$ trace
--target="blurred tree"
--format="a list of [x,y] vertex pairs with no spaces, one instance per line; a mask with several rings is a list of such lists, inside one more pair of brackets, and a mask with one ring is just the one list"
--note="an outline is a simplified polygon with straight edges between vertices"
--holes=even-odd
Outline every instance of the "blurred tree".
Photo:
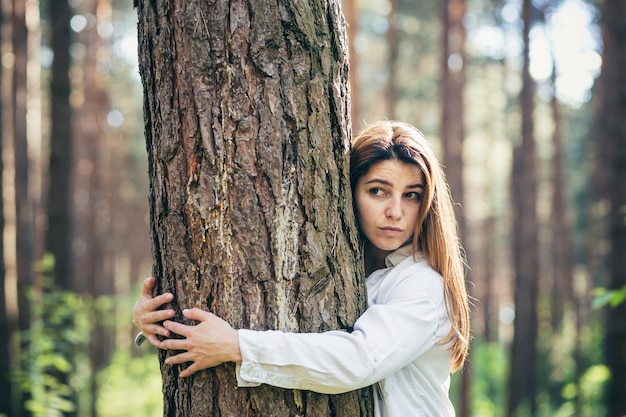
[[[13,0],[13,14],[11,20],[11,40],[14,60],[13,64],[11,94],[11,103],[13,111],[13,118],[12,122],[15,200],[15,246],[17,275],[18,331],[25,332],[30,326],[30,309],[27,294],[33,284],[33,264],[34,260],[33,239],[33,207],[29,183],[29,162],[27,132],[27,76],[28,32],[26,24],[26,2],[22,0]],[[16,417],[24,417],[30,414],[24,407],[28,398],[27,393],[21,393],[18,410],[14,410]],[[21,338],[19,350],[26,353],[28,347],[27,341]]]
[[397,117],[398,95],[398,71],[399,61],[400,41],[399,37],[400,33],[400,18],[398,12],[398,0],[389,0],[390,10],[387,16],[387,33],[386,31],[388,53],[387,60],[387,66],[388,74],[385,89],[385,99],[387,112],[386,117],[394,121]]
[[[72,41],[70,26],[72,9],[67,1],[59,1],[47,8],[50,14],[49,20],[51,29],[50,44],[53,55],[50,85],[50,131],[49,160],[47,180],[47,228],[45,236],[45,250],[54,256],[53,280],[60,289],[71,291],[75,289],[72,277],[72,194],[71,177],[73,165],[73,133],[72,124],[73,110],[70,104],[70,49]],[[59,340],[55,345],[55,352],[66,358],[75,367],[74,354],[70,340]],[[72,370],[60,370],[51,366],[46,372],[54,377],[62,384],[69,387]],[[66,315],[63,320],[50,321],[51,332],[71,327],[73,315]],[[75,392],[69,388],[66,398],[75,405],[78,399]],[[76,409],[66,412],[66,417],[77,416]]]
[[536,373],[538,326],[537,303],[539,272],[538,252],[537,189],[538,166],[537,168],[534,132],[534,82],[530,74],[530,48],[529,35],[534,19],[534,10],[531,0],[524,0],[522,7],[523,41],[524,50],[523,54],[522,85],[520,100],[522,123],[521,129],[522,133],[521,142],[516,145],[513,152],[512,185],[512,212],[513,264],[515,280],[514,296],[515,306],[514,333],[509,380],[508,416],[512,417],[523,411],[536,416]]
[[[0,198],[0,394],[0,415],[13,416],[12,406],[13,398],[12,385],[10,380],[11,362],[12,355],[11,348],[11,338],[12,325],[9,319],[6,292],[6,273],[4,243],[5,217],[4,216],[4,198]],[[4,175],[3,148],[4,131],[3,126],[3,118],[0,116],[0,196],[3,196],[3,179]],[[3,68],[0,66],[0,97],[3,97],[3,75]],[[0,1],[0,22],[4,22],[4,14],[3,5]],[[4,107],[3,103],[0,103],[0,115],[3,114]],[[0,29],[0,45],[2,45],[2,32]]]
[[50,86],[50,121],[51,125],[47,192],[47,230],[45,240],[46,251],[54,255],[54,280],[61,289],[75,290],[72,277],[72,194],[71,177],[73,165],[73,137],[72,120],[73,110],[70,104],[70,50],[72,39],[70,28],[70,19],[72,15],[72,9],[67,1],[59,1],[49,6],[51,33],[50,44],[53,55]]
[[[366,303],[358,237],[354,223],[349,181],[348,152],[350,135],[347,47],[338,1],[281,2],[162,2],[157,5],[138,0],[140,68],[144,86],[145,134],[149,157],[151,229],[158,292],[169,291],[175,294],[175,308],[197,307],[213,311],[237,327],[308,332],[350,327]],[[370,389],[333,396],[263,386],[251,389],[236,389],[234,364],[226,364],[186,379],[178,379],[179,367],[163,367],[164,416],[271,415],[275,416],[308,415],[364,416],[372,414]]]
[[[123,150],[108,143],[107,138],[106,120],[110,105],[107,71],[110,64],[110,46],[104,37],[111,26],[111,0],[86,0],[81,3],[79,12],[90,22],[81,33],[79,40],[86,50],[78,72],[82,77],[76,84],[83,99],[77,110],[76,142],[77,176],[75,180],[77,190],[83,197],[77,206],[76,235],[84,250],[83,255],[75,261],[83,292],[87,293],[95,301],[93,315],[91,319],[91,340],[89,356],[92,373],[95,375],[107,365],[115,349],[115,330],[111,323],[112,311],[100,308],[102,298],[115,295],[114,280],[114,267],[116,260],[109,249],[117,244],[111,230],[112,217],[124,217],[132,215],[114,201],[116,192],[120,185],[115,179],[119,174],[117,165],[111,166],[109,161],[123,159]],[[91,414],[96,416],[96,401],[98,393],[98,378],[91,378]],[[115,216],[110,210],[111,205],[119,208]]]
[[[440,131],[440,137],[443,154],[442,162],[445,167],[452,197],[455,202],[456,217],[459,224],[459,235],[465,250],[469,247],[467,243],[468,233],[464,214],[461,209],[464,203],[463,152],[463,140],[465,135],[464,112],[464,93],[466,70],[466,56],[465,52],[466,30],[463,22],[467,9],[467,0],[445,0],[440,3],[440,16],[442,28],[441,38],[440,63],[441,78],[440,87],[441,112]],[[470,403],[469,392],[470,388],[469,369],[471,362],[468,361],[463,370],[461,381],[459,415],[463,417],[470,416]]]
[[556,94],[556,83],[557,79],[556,68],[554,64],[551,78],[552,90],[551,107],[554,126],[552,134],[552,146],[553,152],[551,162],[551,173],[552,195],[550,224],[551,222],[551,235],[550,239],[552,278],[551,282],[552,288],[551,301],[551,317],[553,332],[561,327],[565,305],[572,307],[573,295],[573,275],[572,236],[570,216],[568,209],[567,199],[565,194],[566,186],[564,175],[563,132],[563,119],[561,113],[561,107]]
[[[611,245],[609,289],[616,290],[626,286],[626,101],[626,39],[623,32],[626,27],[626,4],[621,0],[605,0],[602,5],[601,14],[602,18],[603,60],[602,71],[599,82],[600,98],[596,118],[600,133],[598,143],[598,153],[601,157],[599,164],[606,168],[605,185],[599,184],[607,191],[606,195],[610,203],[609,237]],[[611,372],[607,401],[609,417],[620,417],[626,414],[626,327],[626,302],[608,310],[605,344],[606,362]]]
[[359,9],[357,5],[357,0],[343,0],[343,8],[347,23],[347,33],[349,45],[349,62],[350,96],[351,118],[354,129],[360,129],[361,123],[360,101],[359,80],[358,56],[355,47],[355,41],[359,32]]

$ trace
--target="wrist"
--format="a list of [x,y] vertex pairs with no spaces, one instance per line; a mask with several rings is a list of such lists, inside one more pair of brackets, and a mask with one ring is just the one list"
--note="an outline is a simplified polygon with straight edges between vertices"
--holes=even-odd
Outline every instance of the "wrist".
[[239,345],[239,332],[236,330],[234,330],[234,335],[232,353],[231,361],[237,363],[241,363],[242,361],[241,351]]

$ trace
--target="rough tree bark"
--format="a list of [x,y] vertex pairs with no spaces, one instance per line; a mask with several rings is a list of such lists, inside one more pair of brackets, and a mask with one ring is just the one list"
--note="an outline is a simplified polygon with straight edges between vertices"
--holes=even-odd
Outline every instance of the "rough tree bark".
[[[175,308],[198,307],[213,311],[237,327],[311,332],[351,327],[366,303],[359,241],[352,212],[347,155],[350,135],[347,49],[343,20],[337,1],[230,1],[136,0],[139,19],[139,59],[144,88],[145,135],[149,157],[151,232],[158,290],[175,293]],[[263,386],[251,389],[235,389],[234,365],[227,364],[186,379],[178,378],[179,368],[162,366],[165,416],[358,416],[371,414],[369,389],[333,396]]]

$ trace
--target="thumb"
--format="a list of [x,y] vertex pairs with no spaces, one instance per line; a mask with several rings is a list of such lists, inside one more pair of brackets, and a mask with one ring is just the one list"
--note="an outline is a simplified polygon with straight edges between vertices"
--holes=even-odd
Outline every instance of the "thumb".
[[184,309],[183,312],[184,317],[185,317],[192,320],[202,321],[206,321],[211,315],[211,313],[202,310],[198,308],[194,308],[190,309]]
[[154,285],[155,287],[156,279],[153,277],[149,277],[144,280],[141,291],[141,295],[145,296],[152,297],[152,292]]

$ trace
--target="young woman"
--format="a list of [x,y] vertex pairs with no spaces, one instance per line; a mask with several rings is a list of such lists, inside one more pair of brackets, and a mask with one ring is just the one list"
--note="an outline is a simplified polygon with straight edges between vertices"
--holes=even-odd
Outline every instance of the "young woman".
[[[351,181],[360,232],[363,238],[369,307],[356,322],[352,332],[332,331],[321,333],[286,333],[275,331],[236,330],[215,315],[198,309],[184,310],[185,317],[199,321],[198,325],[188,326],[168,320],[174,316],[174,311],[157,309],[174,298],[170,293],[152,298],[153,278],[147,279],[133,311],[134,321],[151,344],[161,349],[183,351],[166,359],[167,365],[190,363],[179,376],[183,377],[230,360],[236,363],[238,386],[253,386],[262,384],[327,393],[339,393],[376,384],[375,415],[380,417],[429,416],[454,416],[454,410],[448,396],[450,373],[462,367],[469,348],[469,305],[465,286],[463,258],[456,231],[456,222],[445,176],[430,145],[416,128],[401,122],[383,121],[368,127],[353,141],[351,155]],[[181,335],[185,339],[168,339],[170,332]],[[162,342],[157,335],[166,337]]]

